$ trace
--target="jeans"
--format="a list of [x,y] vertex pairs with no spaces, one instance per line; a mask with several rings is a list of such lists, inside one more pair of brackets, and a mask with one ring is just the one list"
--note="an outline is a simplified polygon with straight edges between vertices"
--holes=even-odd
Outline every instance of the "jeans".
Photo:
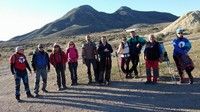
[[77,83],[77,72],[78,62],[70,62],[68,63],[70,74],[71,74],[71,78],[72,84]]
[[58,64],[57,66],[56,64],[55,70],[56,68],[57,78],[57,82],[58,88],[61,88],[61,82],[64,89],[66,86],[65,72],[65,68],[64,64]]
[[25,72],[16,72],[15,77],[15,88],[16,92],[15,93],[16,96],[20,96],[20,88],[21,78],[23,82],[25,88],[26,94],[30,93],[29,84],[28,76],[27,71],[23,71]]
[[98,71],[96,59],[85,59],[85,62],[87,67],[87,71],[89,82],[92,82],[91,69],[91,65],[92,63],[94,73],[95,81],[98,82]]
[[39,89],[40,77],[42,77],[43,85],[42,86],[42,90],[45,90],[47,85],[47,69],[45,68],[37,68],[36,71],[36,79],[34,93],[36,93],[36,95],[39,91]]

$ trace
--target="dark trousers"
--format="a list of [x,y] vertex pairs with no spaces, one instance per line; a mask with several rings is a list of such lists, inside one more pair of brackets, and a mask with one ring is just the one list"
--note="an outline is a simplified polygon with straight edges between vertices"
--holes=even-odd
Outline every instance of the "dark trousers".
[[91,67],[91,63],[92,64],[94,73],[95,81],[98,82],[98,72],[97,63],[96,59],[85,59],[85,62],[87,67],[87,71],[89,82],[92,82]]
[[130,58],[129,57],[123,58],[125,57],[121,57],[121,69],[123,73],[128,74],[129,72],[129,68]]
[[77,83],[77,72],[78,62],[70,62],[68,63],[70,74],[71,74],[71,78],[72,84]]
[[23,71],[25,72],[16,72],[15,77],[15,91],[16,89],[15,94],[16,96],[20,96],[20,88],[21,78],[22,80],[25,88],[26,94],[29,94],[30,93],[29,84],[28,76],[27,71]]
[[133,56],[131,55],[130,59],[132,63],[132,67],[130,69],[130,73],[129,71],[130,75],[134,70],[134,74],[137,76],[138,76],[138,72],[137,68],[139,61],[139,55],[135,55]]
[[39,90],[40,77],[42,77],[43,85],[42,86],[42,90],[45,90],[47,85],[47,71],[46,67],[42,67],[44,68],[37,68],[36,71],[36,79],[35,84],[34,93],[38,94]]
[[57,78],[57,82],[58,88],[61,88],[61,82],[64,89],[66,86],[65,72],[65,68],[64,64],[58,64],[60,65],[56,65],[55,70],[56,68]]
[[[184,71],[183,67],[182,63],[183,65],[183,60],[181,60],[180,56],[173,56],[173,58],[175,62],[176,66],[180,76],[181,80],[183,80],[183,71]],[[193,77],[191,73],[191,70],[187,69],[185,69],[185,70],[188,75],[191,81],[192,79],[193,81]]]
[[104,79],[104,73],[105,75],[105,81],[110,82],[111,73],[112,61],[110,57],[104,59],[100,59],[100,65],[99,66],[100,70],[99,68],[100,72],[99,77],[99,82],[102,83],[103,83]]

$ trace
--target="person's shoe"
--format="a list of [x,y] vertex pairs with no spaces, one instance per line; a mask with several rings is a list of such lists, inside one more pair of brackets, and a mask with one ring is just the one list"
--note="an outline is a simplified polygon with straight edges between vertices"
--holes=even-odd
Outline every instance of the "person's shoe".
[[43,89],[41,90],[45,93],[47,93],[49,92],[45,89]]
[[67,87],[65,86],[63,86],[63,90],[67,89]]
[[21,102],[20,96],[18,94],[16,97],[17,102]]
[[91,85],[93,83],[90,81],[89,80],[88,85]]
[[57,91],[61,91],[63,89],[59,88],[58,87]]
[[140,77],[137,75],[134,76],[135,80],[136,79]]
[[155,81],[153,81],[152,84],[154,85],[159,84]]
[[37,98],[40,96],[38,93],[34,96]]
[[145,84],[152,84],[152,82],[150,81],[146,81]]
[[193,79],[190,79],[190,80],[189,84],[193,84]]
[[110,81],[106,81],[105,85],[109,86],[111,84]]
[[27,93],[27,98],[34,98],[34,97],[31,93]]

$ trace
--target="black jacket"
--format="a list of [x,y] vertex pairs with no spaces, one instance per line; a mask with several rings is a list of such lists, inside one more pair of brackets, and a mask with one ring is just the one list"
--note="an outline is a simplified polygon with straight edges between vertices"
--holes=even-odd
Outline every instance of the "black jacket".
[[[107,58],[111,58],[111,54],[113,51],[113,50],[110,44],[106,43],[105,47],[102,43],[100,43],[98,48],[98,52],[100,60],[102,60]],[[106,49],[110,50],[107,52],[103,51]]]
[[144,55],[145,55],[147,60],[153,60],[151,61],[156,60],[158,60],[161,56],[162,52],[160,46],[161,45],[157,42],[152,42],[154,43],[148,42],[147,41],[146,46],[144,51]]

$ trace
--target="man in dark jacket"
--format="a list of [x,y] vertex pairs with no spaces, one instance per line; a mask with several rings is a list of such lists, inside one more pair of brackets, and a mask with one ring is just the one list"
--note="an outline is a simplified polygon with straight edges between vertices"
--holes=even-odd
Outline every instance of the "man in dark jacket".
[[32,66],[34,70],[34,71],[36,74],[36,79],[34,92],[36,95],[37,98],[39,94],[38,95],[39,89],[40,77],[42,77],[43,82],[42,91],[45,92],[49,92],[46,90],[47,82],[47,72],[50,71],[49,55],[44,50],[44,45],[40,44],[39,43],[38,47],[35,52],[32,58]]
[[111,69],[112,65],[111,54],[113,51],[112,47],[111,46],[107,41],[106,37],[104,35],[101,39],[101,42],[99,43],[98,52],[100,60],[100,65],[99,69],[100,71],[99,78],[99,82],[100,84],[103,83],[104,79],[104,73],[105,75],[105,81],[106,85],[109,85],[110,83],[110,79]]
[[10,58],[10,65],[11,71],[15,78],[15,93],[16,99],[19,103],[21,101],[20,96],[20,83],[22,78],[24,84],[26,93],[28,98],[32,98],[34,97],[31,93],[29,87],[28,74],[26,68],[30,71],[30,74],[32,74],[31,69],[26,59],[26,56],[24,54],[24,50],[22,46],[18,46],[17,48],[16,46],[16,53],[13,54]]
[[91,38],[88,34],[86,37],[86,43],[83,44],[82,49],[82,53],[83,63],[86,64],[87,68],[87,72],[89,81],[88,84],[91,84],[92,82],[91,68],[91,64],[92,64],[94,73],[95,81],[96,82],[98,82],[98,71],[96,58],[97,54],[97,50],[96,45],[95,43],[91,41]]

